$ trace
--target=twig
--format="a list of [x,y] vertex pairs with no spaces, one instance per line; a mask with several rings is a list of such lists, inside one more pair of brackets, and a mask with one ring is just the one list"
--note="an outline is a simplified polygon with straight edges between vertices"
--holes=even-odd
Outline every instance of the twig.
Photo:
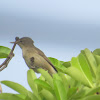
[[2,88],[0,83],[0,93],[2,93]]
[[0,66],[0,71],[1,71],[6,68],[9,62],[12,58],[14,55],[13,51],[14,51],[16,44],[15,42],[10,53],[6,59]]

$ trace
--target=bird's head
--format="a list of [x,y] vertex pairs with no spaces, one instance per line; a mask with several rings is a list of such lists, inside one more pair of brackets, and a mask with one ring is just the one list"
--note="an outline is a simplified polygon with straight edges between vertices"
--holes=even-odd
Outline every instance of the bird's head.
[[15,43],[19,45],[21,48],[26,47],[33,46],[34,41],[30,38],[29,37],[25,37],[21,38],[17,37],[15,38],[15,42],[11,42],[11,43]]

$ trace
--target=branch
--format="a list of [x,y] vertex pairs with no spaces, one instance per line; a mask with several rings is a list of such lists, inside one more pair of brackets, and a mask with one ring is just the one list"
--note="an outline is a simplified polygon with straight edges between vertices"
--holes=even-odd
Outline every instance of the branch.
[[2,93],[2,88],[0,83],[0,93]]
[[6,59],[0,66],[0,71],[1,71],[6,68],[8,64],[14,55],[13,51],[14,51],[16,44],[15,42],[12,48],[10,53]]

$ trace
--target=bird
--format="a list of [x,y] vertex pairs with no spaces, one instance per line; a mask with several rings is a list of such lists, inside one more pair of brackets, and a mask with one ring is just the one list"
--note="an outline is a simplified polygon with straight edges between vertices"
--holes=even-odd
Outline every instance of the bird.
[[25,61],[27,65],[30,69],[33,69],[36,73],[40,73],[38,71],[39,68],[45,69],[44,70],[48,71],[48,72],[51,76],[56,73],[57,73],[57,69],[55,67],[44,53],[38,48],[34,45],[34,41],[29,37],[21,37],[23,38],[16,37],[15,40],[15,42],[10,42],[12,43],[16,43],[18,46],[19,44],[19,46],[22,50],[22,54]]

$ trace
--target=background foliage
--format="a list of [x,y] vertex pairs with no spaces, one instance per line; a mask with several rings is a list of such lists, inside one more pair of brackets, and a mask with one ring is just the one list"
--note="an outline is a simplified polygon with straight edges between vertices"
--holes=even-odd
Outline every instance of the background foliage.
[[[29,85],[31,89],[31,91],[27,90],[26,88],[19,84],[14,82],[8,81],[1,81],[1,83],[9,87],[18,92],[17,94],[7,93],[1,93],[0,95],[0,99],[5,100],[92,100],[97,99],[95,100],[100,100],[100,94],[99,96],[100,88],[100,49],[97,49],[92,52],[88,49],[87,48],[83,50],[81,50],[81,53],[76,57],[72,57],[71,61],[66,62],[57,60],[57,59],[50,57],[49,58],[58,71],[58,73],[54,74],[52,75],[54,76],[50,76],[47,71],[45,71],[42,69],[38,69],[38,70],[41,74],[40,78],[37,78],[34,71],[32,69],[28,70],[27,75],[27,80]],[[10,49],[6,47],[0,46],[0,58],[6,58],[8,55],[10,51]]]

